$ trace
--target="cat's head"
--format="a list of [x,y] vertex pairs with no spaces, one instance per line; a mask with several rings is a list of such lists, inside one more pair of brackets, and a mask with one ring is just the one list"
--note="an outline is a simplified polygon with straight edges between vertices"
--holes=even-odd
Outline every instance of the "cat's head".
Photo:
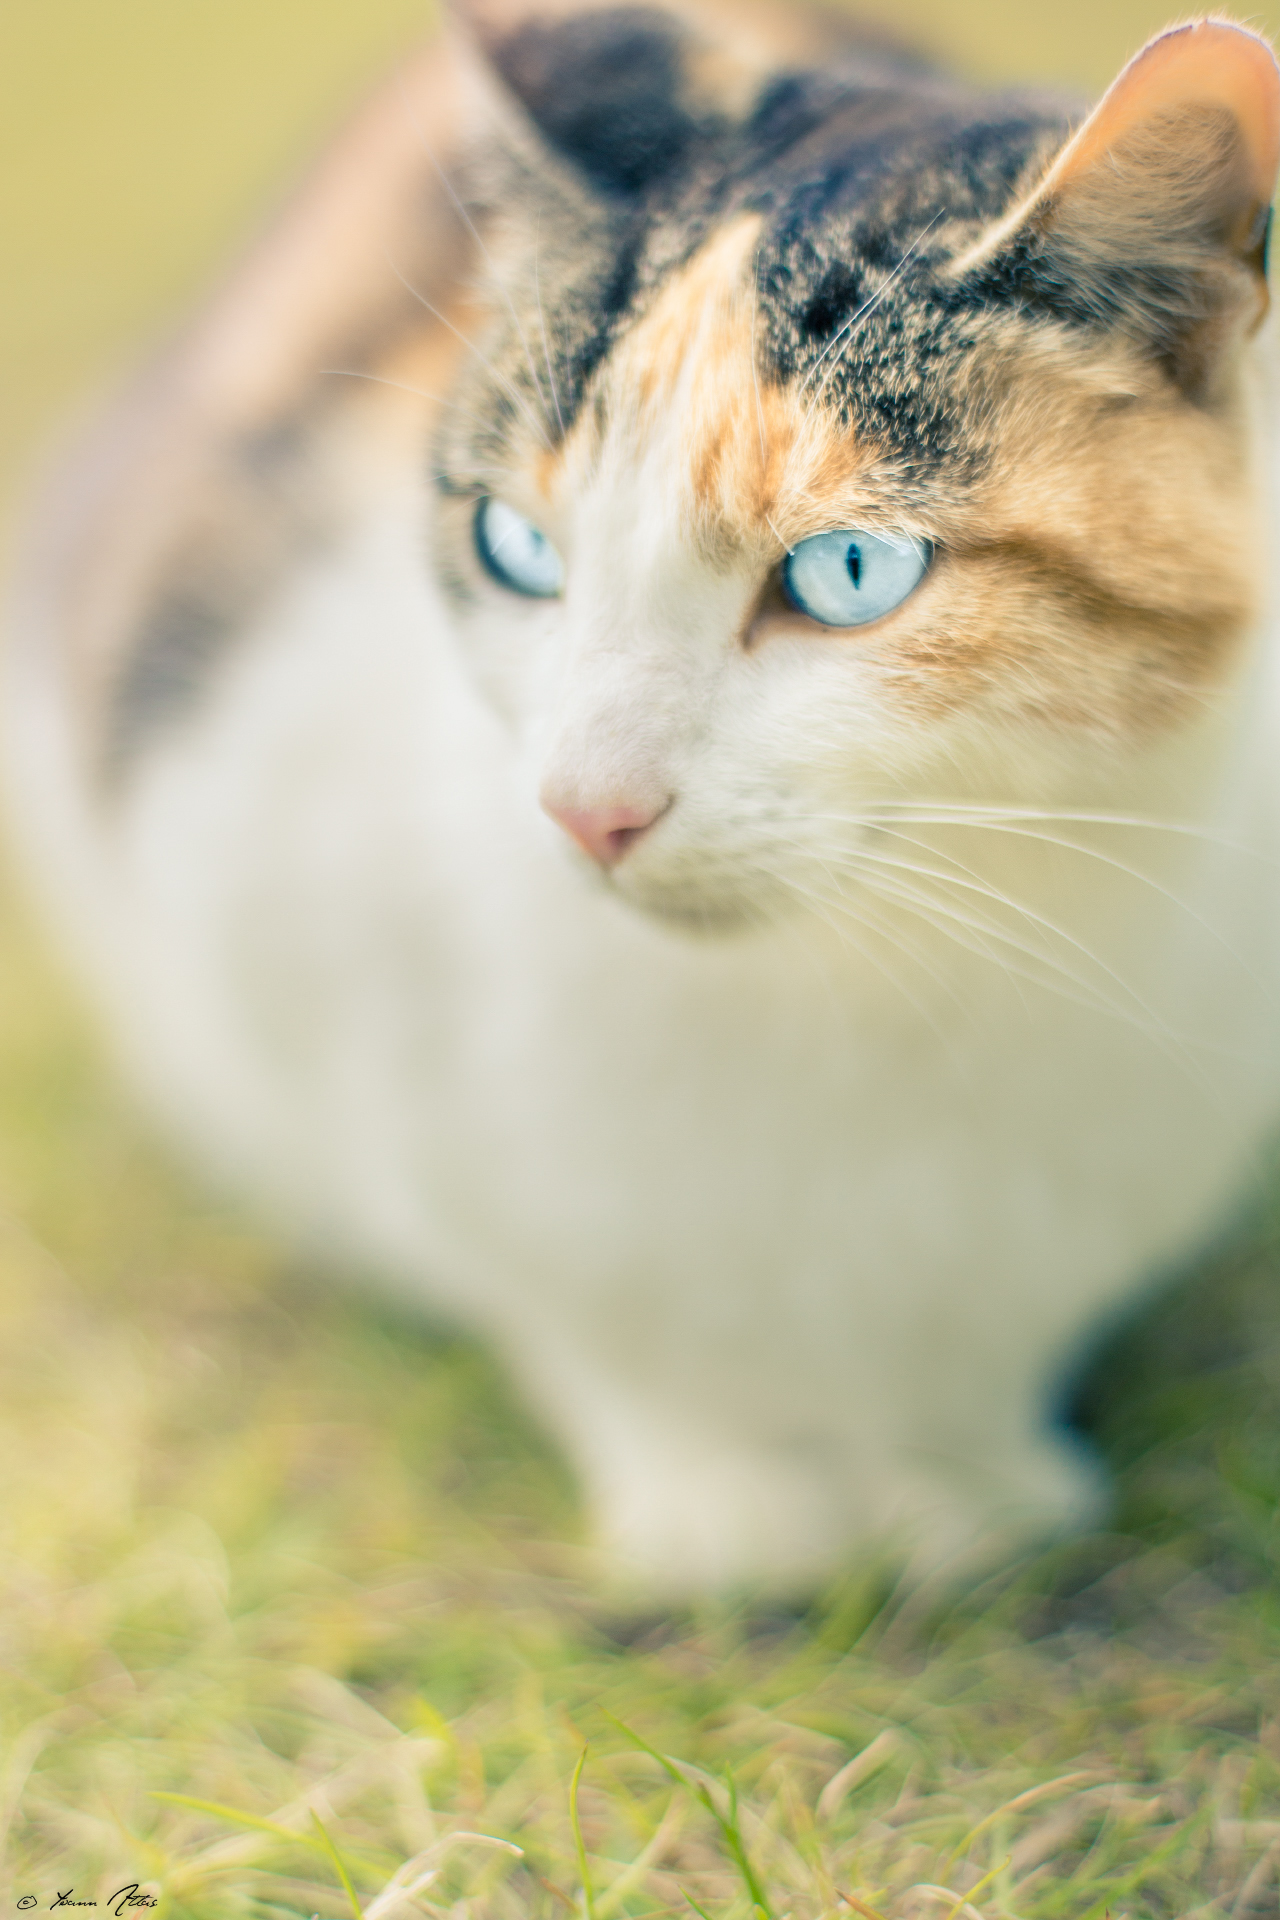
[[437,563],[477,671],[516,731],[532,791],[627,897],[659,914],[730,920],[767,914],[841,859],[867,806],[896,795],[1013,798],[1081,790],[1178,734],[1231,677],[1257,607],[1262,567],[1252,342],[1266,310],[1265,236],[1280,147],[1280,77],[1264,42],[1219,20],[1173,30],[1147,47],[1080,124],[1042,97],[979,95],[886,48],[815,26],[781,51],[754,19],[735,33],[639,7],[483,20],[480,33],[500,97],[503,160],[478,168],[479,276],[489,312],[439,436]]

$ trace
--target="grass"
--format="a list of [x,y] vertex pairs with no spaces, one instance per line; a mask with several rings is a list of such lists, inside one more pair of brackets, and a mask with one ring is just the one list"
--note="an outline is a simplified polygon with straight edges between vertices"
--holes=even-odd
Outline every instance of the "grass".
[[717,1919],[1018,1915],[1026,1919],[1274,1913],[1280,1850],[1280,1530],[1280,1298],[1276,1229],[1264,1219],[1120,1341],[1082,1399],[1121,1480],[1115,1529],[1002,1573],[975,1594],[906,1596],[878,1566],[852,1567],[801,1616],[718,1606],[670,1620],[616,1614],[579,1530],[572,1486],[481,1350],[395,1313],[369,1288],[336,1288],[164,1165],[113,1086],[69,1002],[11,907],[0,930],[0,1183],[8,1220],[0,1237],[0,1511],[3,1515],[0,1816],[9,1898],[106,1900],[134,1883],[169,1915],[451,1916],[702,1914]]

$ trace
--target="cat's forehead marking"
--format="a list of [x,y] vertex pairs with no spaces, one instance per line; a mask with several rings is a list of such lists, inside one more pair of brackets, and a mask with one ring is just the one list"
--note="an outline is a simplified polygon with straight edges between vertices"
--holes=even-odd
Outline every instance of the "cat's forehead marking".
[[711,236],[687,264],[670,276],[647,313],[623,338],[600,378],[597,401],[573,426],[561,459],[545,450],[535,462],[535,480],[547,496],[562,475],[587,472],[603,460],[616,472],[659,454],[673,491],[683,497],[696,536],[714,549],[730,542],[768,546],[811,531],[816,502],[826,503],[867,466],[870,452],[858,436],[843,429],[813,393],[787,389],[760,374],[757,268],[763,223],[759,214],[739,214]]
[[[972,439],[957,412],[955,375],[984,320],[939,279],[944,260],[1003,209],[1016,183],[1061,136],[1062,120],[1017,102],[984,103],[951,84],[881,68],[865,73],[845,71],[778,74],[758,89],[745,119],[704,137],[687,169],[623,204],[573,200],[562,176],[519,179],[511,190],[522,206],[520,232],[543,237],[511,271],[523,302],[519,318],[498,316],[498,382],[490,383],[488,457],[523,438],[522,409],[538,412],[554,442],[598,404],[602,384],[618,395],[620,368],[655,392],[669,389],[672,343],[686,364],[702,295],[719,299],[722,271],[751,293],[751,352],[740,377],[801,396],[805,407],[918,472],[963,468],[973,455]],[[649,342],[650,369],[638,367],[635,334]]]
[[652,408],[669,404],[678,396],[696,401],[707,360],[714,359],[726,332],[737,332],[743,305],[750,305],[752,270],[758,251],[762,222],[758,214],[742,213],[717,230],[687,264],[669,278],[646,315],[622,342],[615,358],[612,385],[629,384],[642,405]]

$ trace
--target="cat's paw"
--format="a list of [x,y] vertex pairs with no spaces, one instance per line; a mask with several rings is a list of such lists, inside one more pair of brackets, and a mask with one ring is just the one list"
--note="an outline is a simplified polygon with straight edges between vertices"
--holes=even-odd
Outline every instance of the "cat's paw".
[[808,1593],[839,1564],[867,1552],[896,1563],[910,1579],[965,1577],[1018,1551],[1085,1528],[1104,1518],[1110,1498],[1106,1475],[1089,1452],[1066,1437],[1035,1434],[981,1462],[935,1458],[926,1465],[823,1459],[803,1450],[746,1446],[649,1448],[642,1465],[596,1489],[597,1533],[625,1578],[662,1598],[749,1589],[784,1596]]
[[679,1600],[692,1595],[746,1589],[782,1596],[806,1593],[822,1578],[848,1534],[849,1517],[836,1485],[809,1462],[780,1451],[742,1447],[703,1447],[651,1454],[642,1467],[597,1489],[593,1501],[597,1534],[623,1580],[663,1599]]
[[1109,1477],[1100,1460],[1085,1445],[1066,1434],[1027,1432],[983,1458],[936,1458],[924,1466],[906,1470],[880,1490],[882,1537],[894,1543],[912,1578],[965,1576],[1017,1554],[1103,1523],[1113,1501]]

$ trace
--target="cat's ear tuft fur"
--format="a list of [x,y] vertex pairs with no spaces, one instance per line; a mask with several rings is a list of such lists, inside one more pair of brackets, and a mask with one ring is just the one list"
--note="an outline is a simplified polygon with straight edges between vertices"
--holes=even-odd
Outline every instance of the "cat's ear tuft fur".
[[1222,19],[1210,18],[1164,32],[1134,58],[1035,184],[1002,220],[955,261],[951,274],[988,298],[1008,298],[1054,310],[1070,319],[1127,330],[1159,357],[1183,391],[1196,400],[1211,399],[1231,344],[1253,328],[1266,311],[1266,241],[1280,155],[1280,71],[1269,45],[1253,32]]

